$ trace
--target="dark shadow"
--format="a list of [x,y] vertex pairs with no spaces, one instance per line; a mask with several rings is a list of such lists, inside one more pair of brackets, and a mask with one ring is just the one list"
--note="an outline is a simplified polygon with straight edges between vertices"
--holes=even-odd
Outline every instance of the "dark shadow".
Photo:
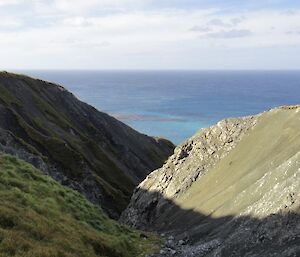
[[[188,242],[189,246],[185,246],[177,247],[175,256],[236,256],[240,257],[245,256],[300,256],[300,210],[299,206],[300,199],[296,199],[296,196],[278,212],[261,219],[248,216],[226,216],[219,218],[215,218],[190,210],[184,210],[170,200],[165,199],[157,192],[148,192],[141,189],[137,189],[128,208],[121,216],[121,222],[140,229],[173,235],[177,241],[182,240]],[[195,255],[189,255],[193,251]]]
[[0,72],[0,151],[13,155],[32,164],[63,185],[71,188],[81,193],[90,201],[101,206],[106,213],[112,218],[118,219],[121,213],[128,204],[133,190],[151,171],[161,167],[167,158],[173,153],[174,145],[168,140],[155,138],[139,133],[125,124],[110,116],[81,101],[61,86],[51,83],[21,75],[4,72]]

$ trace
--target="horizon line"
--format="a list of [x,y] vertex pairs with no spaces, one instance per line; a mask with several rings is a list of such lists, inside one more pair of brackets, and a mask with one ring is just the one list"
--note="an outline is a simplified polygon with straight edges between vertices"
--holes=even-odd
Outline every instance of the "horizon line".
[[300,68],[292,69],[188,69],[184,68],[168,69],[86,69],[76,68],[60,69],[56,69],[48,68],[50,69],[40,68],[24,68],[12,69],[8,68],[10,69],[0,69],[1,72],[13,72],[40,71],[53,71],[58,72],[63,71],[61,72],[68,71],[79,71],[102,72],[100,71],[107,72],[160,72],[160,71],[164,72],[181,71],[202,72],[208,72],[225,71],[223,72],[238,71],[242,72],[244,71],[249,72],[253,71],[258,72],[263,72],[274,71],[278,72],[283,71],[300,71]]

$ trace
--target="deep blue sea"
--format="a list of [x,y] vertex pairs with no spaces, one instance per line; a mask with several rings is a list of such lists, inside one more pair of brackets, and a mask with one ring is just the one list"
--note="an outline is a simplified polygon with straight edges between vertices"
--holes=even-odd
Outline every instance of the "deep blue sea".
[[194,134],[198,129],[209,126],[226,117],[250,115],[264,111],[276,106],[300,103],[300,71],[34,71],[21,72],[32,76],[58,83],[64,86],[82,100],[92,105],[101,111],[109,113],[141,132],[149,135],[166,137],[177,144]]

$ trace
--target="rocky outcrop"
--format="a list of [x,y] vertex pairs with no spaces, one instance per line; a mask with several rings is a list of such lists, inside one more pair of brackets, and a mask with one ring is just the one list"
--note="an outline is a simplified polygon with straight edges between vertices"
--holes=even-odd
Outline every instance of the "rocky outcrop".
[[95,109],[87,104],[82,102],[61,86],[24,76],[2,72],[0,76],[0,150],[7,153],[13,154],[31,163],[64,185],[68,186],[82,193],[91,201],[98,204],[111,216],[116,218],[128,203],[134,187],[153,170],[161,166],[169,155],[173,153],[174,145],[170,142],[163,139],[154,138],[141,134],[112,117]]
[[160,252],[151,256],[159,257],[166,256],[188,257],[197,256],[298,256],[300,251],[300,126],[300,106],[285,106],[251,117],[225,120],[210,128],[199,131],[195,136],[176,148],[175,153],[162,168],[153,172],[137,187],[128,207],[123,213],[121,217],[122,222],[138,228],[158,231],[167,236]]
[[[233,149],[247,132],[255,126],[258,116],[251,116],[242,118],[232,118],[223,120],[211,127],[202,129],[191,138],[176,148],[173,154],[163,166],[163,167],[151,173],[137,188],[132,196],[130,204],[121,216],[121,221],[126,223],[134,227],[145,229],[149,227],[149,222],[151,225],[151,220],[156,220],[157,210],[165,208],[170,203],[165,199],[174,199],[185,193],[193,183],[205,175],[207,171],[213,167]],[[152,199],[148,199],[149,195],[144,192],[155,192],[151,194]]]

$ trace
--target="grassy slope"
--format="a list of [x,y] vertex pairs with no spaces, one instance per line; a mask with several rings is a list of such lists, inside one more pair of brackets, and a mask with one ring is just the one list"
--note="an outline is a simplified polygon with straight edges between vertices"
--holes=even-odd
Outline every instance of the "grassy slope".
[[283,206],[285,199],[290,194],[296,194],[300,192],[299,166],[300,154],[300,108],[290,109],[278,109],[262,114],[256,127],[246,136],[243,139],[236,148],[229,153],[218,165],[208,172],[206,176],[194,183],[190,189],[177,203],[185,209],[193,209],[206,215],[210,214],[213,217],[221,217],[227,215],[237,215],[242,212],[261,217],[276,211]]
[[112,211],[119,214],[127,205],[135,185],[137,182],[126,173],[131,172],[141,179],[150,171],[161,166],[168,155],[162,149],[170,147],[170,153],[173,146],[167,140],[161,140],[159,144],[152,138],[142,135],[104,113],[100,113],[93,108],[79,101],[66,91],[54,84],[34,79],[21,75],[0,72],[0,109],[3,108],[2,117],[0,112],[0,126],[13,133],[14,137],[30,152],[42,157],[45,162],[58,164],[65,175],[72,180],[82,182],[86,176],[85,169],[90,169],[95,177],[94,181],[103,194],[99,203],[105,211]]
[[[116,203],[117,208],[121,211],[127,204],[128,196],[134,187],[133,183],[116,167],[96,145],[92,140],[90,140],[78,130],[72,126],[64,114],[57,111],[51,104],[44,100],[41,96],[44,90],[41,85],[41,82],[22,75],[8,74],[5,73],[0,75],[13,79],[19,79],[26,82],[32,94],[32,101],[41,113],[39,118],[24,109],[26,113],[30,113],[31,125],[19,113],[15,111],[16,107],[21,110],[24,108],[24,103],[8,90],[5,85],[0,84],[0,105],[2,101],[12,112],[16,123],[14,126],[20,130],[22,129],[29,139],[37,145],[42,146],[43,151],[48,151],[52,159],[62,165],[65,173],[72,177],[81,177],[82,162],[91,148],[93,151],[95,163],[90,163],[98,173],[98,182],[105,191]],[[23,143],[33,154],[37,153],[41,155],[40,150],[27,143],[16,135],[14,136]],[[65,132],[72,129],[79,134],[79,141]],[[61,131],[55,131],[49,126],[49,122],[55,124]],[[57,87],[51,84],[44,85],[45,87]],[[46,161],[48,157],[42,156]],[[118,183],[121,179],[122,184]]]
[[87,256],[129,257],[140,256],[146,252],[155,248],[155,239],[141,240],[138,233],[116,223],[105,216],[100,208],[93,205],[84,199],[79,193],[63,187],[50,178],[43,175],[32,166],[11,156],[0,154],[0,256],[40,257]]

